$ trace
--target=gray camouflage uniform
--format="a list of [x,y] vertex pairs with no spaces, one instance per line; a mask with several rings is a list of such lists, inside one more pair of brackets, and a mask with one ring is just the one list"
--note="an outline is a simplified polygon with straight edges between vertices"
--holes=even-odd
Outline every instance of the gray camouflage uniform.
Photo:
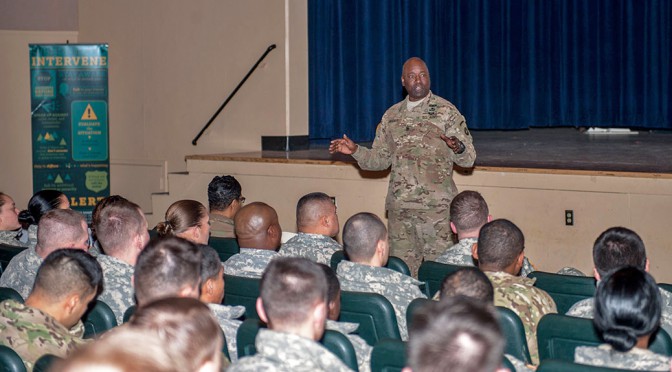
[[406,321],[406,311],[410,302],[417,298],[426,298],[418,286],[422,284],[420,281],[390,269],[382,267],[374,267],[349,261],[342,261],[337,268],[337,274],[343,291],[347,291],[377,293],[382,295],[389,300],[394,309],[401,337],[404,341],[408,339],[408,331]]
[[[478,238],[463,238],[456,244],[448,248],[445,252],[435,259],[436,262],[447,264],[462,266],[476,266],[472,254],[472,247],[478,240]],[[523,266],[520,275],[526,278],[529,273],[535,270],[529,261],[527,257],[524,257]]]
[[613,350],[611,346],[607,344],[603,344],[597,347],[579,346],[575,350],[574,362],[580,364],[629,370],[660,371],[670,371],[670,357],[657,354],[645,349],[634,348],[627,352],[620,352]]
[[34,224],[32,226],[31,224],[27,230],[28,234],[28,246],[33,248],[36,246],[37,242],[37,235],[38,225]]
[[[360,145],[352,155],[363,170],[383,170],[391,167],[390,181],[386,201],[392,255],[400,257],[408,264],[413,276],[417,276],[419,266],[423,259],[432,261],[438,254],[438,243],[452,240],[450,225],[449,207],[453,197],[458,193],[452,177],[453,163],[465,168],[473,166],[476,154],[465,119],[453,104],[430,92],[419,105],[409,110],[407,106],[408,98],[394,105],[386,111],[376,131],[376,135],[371,150]],[[466,147],[461,154],[455,154],[440,137],[441,134],[457,137]]]
[[254,278],[261,278],[263,272],[271,260],[278,256],[277,252],[269,250],[246,248],[241,248],[239,253],[234,255],[224,262],[222,263],[226,275]]
[[208,306],[217,320],[224,333],[231,363],[238,361],[237,350],[237,340],[236,338],[238,329],[242,323],[239,319],[245,314],[245,306],[230,306],[211,303],[207,303]]
[[0,278],[0,287],[8,287],[17,291],[25,300],[31,292],[39,267],[43,260],[35,251],[35,247],[30,247],[13,257],[9,263],[6,269]]
[[357,330],[360,324],[347,322],[339,322],[331,320],[327,320],[325,329],[339,332],[345,335],[351,343],[356,353],[358,364],[358,368],[359,372],[370,372],[371,370],[370,362],[372,347],[363,339],[359,335],[352,333]]
[[299,232],[298,234],[290,239],[281,246],[279,253],[284,256],[292,256],[303,257],[312,261],[330,266],[331,257],[335,252],[343,249],[341,245],[335,240],[330,237],[324,235],[303,233]]
[[351,371],[339,358],[315,341],[293,334],[278,332],[267,329],[260,329],[255,341],[257,352],[254,356],[240,358],[237,363],[232,364],[228,371],[232,372],[241,371],[285,371],[289,372],[328,371],[338,372],[343,371]]
[[[672,293],[669,292],[659,287],[659,293],[660,291],[662,301],[661,326],[668,334],[672,335]],[[567,311],[566,315],[576,317],[593,319],[594,315],[594,298],[591,297],[580,301],[576,303]]]
[[98,299],[108,305],[113,311],[119,325],[123,324],[123,315],[126,310],[134,304],[134,290],[132,282],[132,278],[134,273],[134,266],[111,256],[101,254],[96,257],[102,268],[104,281],[104,291],[99,295]]
[[0,243],[2,244],[19,247],[28,247],[28,244],[23,242],[19,240],[19,236],[20,236],[22,231],[10,230],[0,230]]
[[493,284],[494,290],[494,302],[495,306],[502,306],[510,309],[519,316],[523,324],[530,354],[533,364],[539,364],[538,348],[536,337],[536,333],[539,321],[545,314],[558,312],[556,306],[549,294],[542,290],[533,286],[535,279],[515,276],[502,272],[492,272],[486,271],[485,273]]

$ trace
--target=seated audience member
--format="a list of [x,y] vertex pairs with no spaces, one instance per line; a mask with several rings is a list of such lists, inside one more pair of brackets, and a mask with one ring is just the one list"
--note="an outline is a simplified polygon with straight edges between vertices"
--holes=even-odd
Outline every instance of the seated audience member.
[[524,257],[524,237],[522,231],[513,223],[504,219],[497,219],[483,226],[480,232],[476,253],[480,268],[488,277],[493,285],[495,293],[495,305],[509,308],[519,316],[523,324],[532,362],[536,364],[539,362],[536,334],[538,324],[543,315],[557,312],[556,306],[549,294],[542,290],[533,286],[535,279],[517,276],[522,266]]
[[357,323],[343,322],[337,321],[340,315],[341,301],[341,292],[339,280],[335,272],[328,266],[324,264],[320,264],[327,280],[328,288],[328,294],[327,299],[328,309],[326,327],[327,330],[337,331],[347,336],[354,348],[357,355],[358,366],[359,372],[366,372],[371,370],[370,362],[372,347],[363,339],[358,335],[354,333],[359,326]]
[[277,251],[280,245],[282,232],[276,211],[267,204],[260,202],[255,202],[241,208],[235,217],[235,231],[240,249],[240,253],[234,255],[224,262],[224,270],[227,275],[255,278],[260,278],[264,270],[272,259],[278,256]]
[[208,186],[208,200],[210,212],[211,231],[211,235],[215,237],[231,238],[235,238],[234,227],[234,217],[246,200],[242,195],[242,189],[240,183],[232,176],[228,175],[226,176],[217,176],[212,179]]
[[298,234],[293,237],[281,246],[279,253],[282,255],[303,257],[315,262],[330,265],[331,257],[336,251],[342,250],[342,246],[332,238],[339,233],[339,223],[336,211],[336,206],[329,195],[319,192],[304,195],[298,202],[296,210],[296,217]]
[[102,270],[94,258],[84,251],[75,249],[60,249],[48,255],[44,260],[38,271],[34,287],[24,304],[11,300],[0,302],[0,343],[15,350],[24,361],[28,370],[32,370],[33,365],[38,358],[46,353],[61,357],[65,357],[85,341],[81,340],[85,328],[81,327],[75,331],[70,331],[80,320],[86,311],[89,303],[94,299],[102,285]]
[[7,194],[0,192],[0,244],[4,244],[19,247],[28,247],[28,243],[20,240],[22,233],[21,225],[18,219],[19,211],[15,204],[14,200]]
[[[642,240],[634,231],[621,227],[614,227],[606,230],[597,238],[593,246],[594,276],[598,282],[608,273],[627,266],[632,266],[647,272],[649,268],[649,261],[646,254],[645,246]],[[662,313],[661,326],[672,336],[672,293],[660,288]],[[576,317],[589,318],[593,317],[594,302],[593,297],[579,301],[568,310],[567,315]]]
[[100,247],[100,243],[98,240],[97,235],[95,230],[97,225],[99,225],[100,221],[100,217],[102,210],[108,206],[113,205],[119,202],[129,201],[123,197],[119,195],[112,195],[104,198],[96,203],[92,212],[91,219],[91,223],[90,232],[92,243],[89,253],[95,256],[99,255],[103,251]]
[[384,223],[376,215],[369,213],[359,213],[349,218],[343,229],[343,240],[345,252],[349,258],[349,261],[342,261],[337,268],[337,273],[343,290],[348,291],[377,293],[387,298],[393,306],[402,339],[406,340],[408,336],[406,321],[406,310],[410,302],[417,298],[427,298],[419,289],[420,281],[385,267],[389,257],[388,233]]
[[505,341],[498,324],[497,317],[494,307],[470,298],[458,296],[444,299],[440,302],[433,302],[421,308],[414,316],[410,331],[407,366],[403,372],[423,372],[448,370],[453,372],[494,371],[500,370]]
[[200,248],[203,256],[201,266],[201,283],[200,300],[208,306],[215,316],[221,328],[224,332],[227,345],[232,362],[237,361],[237,343],[236,341],[237,331],[242,322],[238,319],[244,315],[245,311],[245,307],[241,306],[228,306],[222,304],[225,286],[224,277],[224,270],[218,254],[211,246],[201,245]]
[[189,298],[164,298],[147,304],[136,311],[127,325],[131,328],[140,329],[152,332],[159,336],[166,344],[171,355],[178,355],[179,359],[188,362],[181,367],[181,371],[220,372],[222,365],[222,353],[223,337],[217,323],[208,307],[197,299]]
[[83,215],[70,209],[55,209],[46,213],[40,220],[36,246],[26,249],[11,259],[5,271],[0,278],[0,287],[7,287],[12,288],[21,294],[23,298],[27,297],[31,290],[39,267],[45,257],[55,250],[63,248],[73,248],[88,250],[89,238],[87,225]]
[[172,204],[166,212],[164,221],[157,224],[156,231],[160,237],[171,236],[175,236],[186,239],[196,244],[207,244],[210,236],[210,225],[208,213],[204,205],[197,201],[193,200],[181,200]]
[[670,357],[653,353],[647,349],[651,335],[660,327],[661,311],[661,297],[656,282],[649,274],[635,267],[626,267],[605,276],[599,284],[596,292],[594,325],[598,332],[606,343],[597,347],[577,347],[575,351],[575,363],[630,370],[663,371],[670,371]]
[[322,270],[317,264],[306,259],[291,257],[283,257],[272,260],[262,277],[260,287],[260,297],[257,301],[257,311],[261,319],[268,324],[269,329],[260,329],[255,342],[257,354],[253,356],[240,358],[229,370],[231,372],[244,371],[350,371],[341,360],[317,342],[323,336],[327,311],[327,283]]
[[200,280],[200,270],[202,258],[201,250],[195,245],[187,240],[175,237],[165,237],[151,240],[138,256],[134,272],[134,286],[138,309],[150,302],[167,297],[180,297],[199,298]]
[[94,227],[101,247],[105,254],[96,256],[101,265],[105,282],[104,289],[98,299],[108,304],[115,314],[118,324],[123,324],[123,313],[134,304],[133,275],[136,262],[138,256],[148,242],[149,238],[145,216],[138,205],[124,199],[109,204],[102,209]]
[[49,211],[55,209],[70,209],[70,204],[66,195],[60,191],[54,190],[41,190],[33,195],[29,201],[28,205],[28,209],[30,221],[26,236],[28,245],[33,248],[37,243],[37,231],[41,217]]

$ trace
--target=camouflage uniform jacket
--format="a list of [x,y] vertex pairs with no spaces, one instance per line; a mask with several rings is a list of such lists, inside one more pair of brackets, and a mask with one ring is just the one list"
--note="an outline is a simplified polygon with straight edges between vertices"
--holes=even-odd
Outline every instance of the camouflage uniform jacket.
[[509,354],[504,354],[504,355],[510,363],[514,366],[515,370],[511,372],[532,372],[536,370],[529,367],[521,360]]
[[345,335],[351,343],[356,353],[359,372],[370,372],[371,370],[370,362],[372,347],[363,339],[358,335],[354,333],[360,325],[356,323],[344,322],[339,322],[331,320],[327,320],[325,329],[339,332]]
[[48,353],[63,358],[84,342],[82,338],[84,328],[81,326],[79,335],[74,335],[54,318],[38,309],[32,308],[11,300],[0,303],[0,344],[10,347],[20,355],[30,372],[36,360],[41,356]]
[[232,306],[210,303],[208,305],[217,320],[224,333],[231,362],[236,362],[238,358],[237,353],[237,340],[236,338],[238,329],[242,323],[242,320],[237,320],[245,314],[245,306]]
[[38,225],[34,224],[35,225],[30,225],[28,229],[27,228],[28,236],[28,246],[33,248],[36,246],[37,242],[37,233]]
[[235,238],[234,227],[234,220],[215,213],[210,213],[209,217],[211,225],[210,228],[211,236],[217,237],[228,238]]
[[9,263],[5,271],[0,278],[0,287],[8,287],[13,289],[20,293],[25,300],[32,290],[33,285],[36,277],[37,272],[43,260],[36,252],[34,247],[30,247],[13,257]]
[[134,266],[109,255],[100,254],[96,257],[103,270],[104,288],[103,292],[99,295],[98,300],[105,302],[113,311],[119,325],[123,324],[123,315],[126,310],[134,304],[134,290],[132,282],[132,278],[134,273]]
[[596,366],[632,370],[659,371],[670,371],[670,357],[657,354],[645,349],[634,348],[627,352],[620,352],[613,350],[611,346],[607,344],[603,344],[597,347],[580,346],[575,349],[575,355],[574,359],[575,363]]
[[324,235],[303,233],[300,232],[281,246],[279,253],[285,256],[294,256],[303,257],[315,262],[324,264],[329,266],[331,261],[331,257],[335,252],[343,249],[341,245],[335,240],[330,237]]
[[[447,264],[462,266],[476,266],[472,254],[472,247],[478,240],[478,238],[463,238],[456,244],[448,248],[445,252],[435,259],[436,262]],[[527,257],[524,257],[523,266],[521,270],[521,276],[525,277],[534,270],[534,268],[529,261]]]
[[[672,335],[672,293],[669,292],[659,287],[662,302],[661,327],[670,335]],[[587,298],[576,303],[567,311],[566,315],[576,317],[593,319],[594,315],[594,298]]]
[[509,308],[519,316],[523,324],[530,354],[533,363],[537,365],[539,361],[536,337],[537,327],[540,320],[545,314],[557,312],[556,306],[553,300],[548,293],[533,286],[535,279],[515,276],[502,272],[490,272],[486,271],[485,273],[492,282],[494,289],[494,301],[496,306],[501,306]]
[[20,234],[21,236],[22,231],[10,230],[0,230],[0,243],[2,244],[19,247],[28,247],[28,244],[23,242],[19,239]]
[[271,260],[278,256],[277,252],[270,250],[246,248],[241,248],[239,253],[234,255],[223,263],[225,275],[229,275],[253,278],[261,278],[263,272]]
[[[371,150],[360,145],[352,156],[363,170],[384,170],[391,166],[390,180],[386,202],[386,210],[411,209],[433,209],[439,207],[449,209],[450,202],[457,192],[452,176],[454,163],[462,167],[472,167],[476,154],[465,119],[453,104],[431,93],[417,106],[409,110],[407,106],[408,98],[394,105],[386,111],[376,131],[376,135]],[[441,134],[457,137],[465,146],[465,150],[460,154],[455,154],[440,137]]]
[[289,372],[328,371],[351,371],[341,360],[317,342],[297,335],[264,329],[260,329],[254,344],[257,350],[257,355],[241,358],[227,370],[230,372],[243,371],[285,371]]
[[404,341],[408,339],[408,331],[406,321],[406,311],[410,302],[417,298],[426,298],[418,286],[422,284],[420,281],[390,269],[382,267],[375,267],[343,260],[337,267],[337,272],[341,285],[342,290],[347,291],[377,293],[382,295],[389,300],[394,309],[401,337]]

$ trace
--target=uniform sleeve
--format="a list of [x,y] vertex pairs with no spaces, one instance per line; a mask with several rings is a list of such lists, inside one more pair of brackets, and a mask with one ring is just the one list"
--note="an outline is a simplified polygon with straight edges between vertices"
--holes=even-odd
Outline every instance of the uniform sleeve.
[[362,169],[375,171],[378,170],[384,170],[390,167],[392,162],[391,153],[389,146],[387,125],[385,123],[385,117],[383,121],[378,125],[375,138],[371,150],[359,145],[356,152],[352,154],[353,158],[357,160],[358,164]]
[[465,150],[460,154],[454,154],[454,163],[459,166],[465,168],[472,167],[476,158],[476,153],[471,135],[467,126],[465,118],[461,114],[457,113],[458,116],[455,121],[455,128],[454,135],[465,145]]

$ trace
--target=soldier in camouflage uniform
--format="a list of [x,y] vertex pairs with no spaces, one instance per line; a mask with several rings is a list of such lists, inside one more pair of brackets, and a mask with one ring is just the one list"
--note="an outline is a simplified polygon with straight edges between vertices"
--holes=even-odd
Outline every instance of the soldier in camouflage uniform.
[[27,297],[31,290],[39,267],[45,257],[52,252],[61,248],[74,248],[88,250],[89,237],[86,222],[83,215],[70,209],[55,209],[46,213],[40,220],[40,230],[38,236],[38,244],[33,248],[28,248],[12,258],[0,279],[0,287],[9,287],[20,293],[23,298]]
[[303,196],[297,204],[297,226],[298,234],[293,237],[281,246],[279,253],[285,256],[294,256],[303,257],[315,262],[330,265],[331,257],[336,251],[342,250],[342,246],[333,238],[339,233],[339,222],[335,205],[330,197],[326,193],[316,192]]
[[394,105],[386,111],[376,131],[376,135],[371,150],[357,145],[346,136],[331,142],[330,152],[339,152],[352,155],[362,169],[371,170],[383,170],[391,167],[390,181],[386,201],[392,254],[405,260],[415,277],[422,260],[433,260],[440,253],[438,249],[440,243],[452,240],[449,211],[450,202],[458,191],[452,178],[453,164],[466,168],[473,166],[476,154],[465,119],[453,104],[431,93],[429,71],[421,59],[415,57],[405,61],[401,81],[408,94],[407,99]]
[[321,268],[315,263],[303,258],[289,257],[280,257],[270,263],[261,280],[260,289],[260,299],[257,307],[261,319],[269,325],[270,329],[260,329],[255,342],[257,355],[241,358],[228,371],[351,371],[348,367],[337,357],[317,342],[323,335],[328,306],[326,301],[328,290],[327,280]]
[[33,365],[40,356],[47,353],[61,357],[65,357],[82,343],[83,327],[79,328],[79,334],[73,334],[68,330],[78,323],[96,294],[103,281],[101,268],[94,258],[81,250],[73,249],[60,249],[47,256],[38,271],[33,290],[23,304],[10,300],[0,303],[0,344],[10,347],[19,354],[24,361],[28,370],[32,370]]
[[224,270],[227,275],[255,278],[260,278],[268,263],[279,255],[275,252],[280,247],[282,231],[276,211],[266,203],[255,202],[241,208],[235,217],[235,231],[240,249],[240,253],[234,255],[224,262]]
[[22,232],[18,217],[19,211],[15,204],[14,200],[6,194],[0,192],[0,244],[4,244],[12,246],[23,247],[28,247],[27,243],[21,241],[20,238]]
[[359,213],[349,218],[344,227],[343,234],[344,249],[351,261],[342,261],[337,268],[337,272],[343,291],[379,293],[390,301],[394,309],[401,337],[405,341],[408,337],[406,318],[406,311],[409,303],[416,298],[427,298],[418,288],[422,283],[411,277],[384,267],[389,257],[389,250],[387,232],[383,223],[378,217],[370,213]]
[[524,256],[524,236],[518,227],[508,220],[498,219],[483,226],[480,232],[476,254],[479,263],[479,267],[488,276],[494,287],[494,301],[495,305],[509,308],[519,316],[523,324],[532,362],[536,365],[539,361],[536,334],[539,321],[545,314],[557,312],[556,304],[547,292],[533,286],[536,279],[515,276],[521,269]]
[[208,199],[210,214],[210,222],[211,226],[210,231],[212,237],[235,238],[234,225],[234,216],[246,201],[242,194],[242,188],[239,182],[232,176],[228,175],[226,176],[217,176],[212,179],[208,186]]

